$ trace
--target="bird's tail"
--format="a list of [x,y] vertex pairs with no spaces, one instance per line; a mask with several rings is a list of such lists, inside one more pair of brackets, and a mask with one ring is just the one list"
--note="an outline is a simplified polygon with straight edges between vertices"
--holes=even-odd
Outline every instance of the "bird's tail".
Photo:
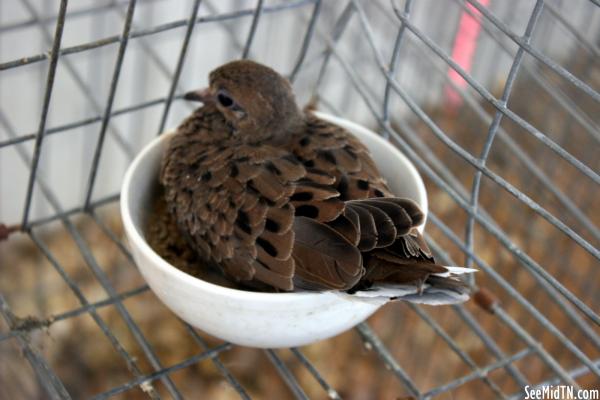
[[294,284],[297,289],[314,290],[335,289],[348,292],[354,296],[371,301],[401,300],[429,304],[451,304],[466,301],[469,296],[469,287],[456,276],[476,271],[469,268],[443,266],[437,263],[417,227],[424,222],[424,213],[414,201],[402,198],[370,198],[345,202],[342,213],[332,220],[324,223],[305,217],[296,217],[294,222],[295,240],[294,254],[295,268]]
[[424,216],[417,204],[407,199],[389,198],[350,201],[346,203],[347,211],[353,211],[359,216],[357,225],[361,228],[357,245],[362,251],[365,272],[360,281],[351,291],[358,297],[378,300],[402,300],[417,303],[436,305],[461,303],[469,299],[470,289],[458,276],[473,273],[475,269],[441,265],[436,262],[423,237],[416,227],[423,222]]
[[399,300],[422,304],[434,305],[457,304],[469,300],[470,290],[467,284],[457,278],[460,275],[474,273],[476,269],[452,266],[445,266],[446,272],[434,273],[430,274],[424,282],[418,285],[411,283],[390,283],[384,282],[376,283],[367,288],[357,290],[352,295],[368,301],[381,302],[386,302],[390,300]]

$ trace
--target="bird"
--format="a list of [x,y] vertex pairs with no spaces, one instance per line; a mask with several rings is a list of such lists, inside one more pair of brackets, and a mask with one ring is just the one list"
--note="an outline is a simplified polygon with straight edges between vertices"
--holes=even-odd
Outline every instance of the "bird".
[[209,72],[209,88],[186,93],[184,99],[203,103],[178,126],[163,155],[159,178],[166,210],[182,239],[204,263],[218,267],[225,277],[249,289],[281,292],[304,291],[338,291],[364,298],[383,298],[429,304],[448,304],[466,301],[470,293],[469,286],[458,278],[475,270],[438,264],[417,227],[424,222],[424,213],[413,199],[395,197],[380,173],[367,147],[344,128],[320,118],[310,110],[299,108],[290,82],[271,67],[249,60],[233,60]]

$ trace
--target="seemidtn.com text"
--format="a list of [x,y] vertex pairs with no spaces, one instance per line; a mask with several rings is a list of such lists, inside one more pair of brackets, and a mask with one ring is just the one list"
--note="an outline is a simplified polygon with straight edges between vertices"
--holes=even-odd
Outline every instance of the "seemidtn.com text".
[[558,385],[538,387],[532,387],[528,385],[524,387],[525,395],[524,399],[549,400],[596,400],[600,399],[600,389],[576,389],[572,386],[562,385]]

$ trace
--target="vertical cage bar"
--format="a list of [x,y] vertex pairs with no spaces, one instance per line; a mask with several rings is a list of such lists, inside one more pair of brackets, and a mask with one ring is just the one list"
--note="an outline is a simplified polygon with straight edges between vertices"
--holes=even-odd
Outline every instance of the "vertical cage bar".
[[[474,175],[471,192],[470,204],[474,214],[469,214],[466,228],[465,237],[466,246],[472,250],[474,245],[475,233],[474,234],[475,220],[474,216],[479,204],[479,197],[481,181],[483,175],[481,170],[477,170]],[[503,106],[507,105],[514,84],[518,75],[523,60],[524,52],[523,48],[519,47],[515,56],[505,84],[504,88],[500,101]],[[479,158],[481,165],[485,165],[493,145],[495,137],[498,131],[503,115],[500,111],[496,111],[493,119],[489,127],[488,134]],[[530,43],[532,34],[543,8],[543,0],[537,0],[530,16],[523,39],[526,43]],[[467,254],[465,263],[467,267],[471,266],[473,262],[472,258]]]
[[[400,23],[396,37],[389,66],[389,75],[394,76],[400,60],[399,55],[405,30],[405,25]],[[382,115],[382,121],[384,125],[389,124],[389,108],[391,89],[391,85],[388,79],[386,81],[383,98]],[[406,0],[404,8],[404,13],[409,19],[412,5],[412,0]],[[384,130],[383,135],[384,138],[389,139],[389,133]]]
[[244,59],[248,58],[250,50],[256,31],[260,17],[262,13],[264,0],[257,0],[257,4],[255,8],[251,25],[247,38],[246,42],[241,58]]
[[114,100],[121,71],[123,61],[127,47],[134,13],[136,4],[136,0],[130,0],[123,29],[120,40],[120,44],[113,74],[110,86],[108,100],[104,112],[95,152],[93,157],[84,203],[84,209],[89,209],[93,191],[94,185],[98,170],[100,158],[102,152],[105,136],[108,126]]
[[30,171],[23,214],[21,225],[25,230],[28,224],[29,215],[33,193],[34,185],[38,169],[39,160],[46,131],[46,122],[53,89],[55,76],[59,57],[59,53],[64,27],[68,0],[61,0],[58,18],[56,24],[54,38],[50,56],[50,60],[47,77],[46,86],[41,115],[35,143],[33,157],[31,163]]
[[169,111],[172,103],[173,97],[179,81],[180,76],[187,53],[188,46],[195,26],[198,12],[200,6],[201,0],[194,0],[192,9],[185,34],[176,68],[171,80],[171,84],[159,126],[158,134],[161,134],[164,130]]
[[304,37],[300,52],[294,67],[289,77],[290,82],[294,82],[300,70],[306,56],[309,46],[312,41],[313,36],[315,29],[317,20],[320,13],[321,8],[322,4],[322,0],[316,0],[314,5],[313,12],[309,21],[308,27]]

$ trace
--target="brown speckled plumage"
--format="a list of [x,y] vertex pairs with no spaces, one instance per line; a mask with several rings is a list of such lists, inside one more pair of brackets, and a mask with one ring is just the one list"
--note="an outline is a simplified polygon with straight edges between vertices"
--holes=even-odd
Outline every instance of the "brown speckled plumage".
[[321,290],[328,289],[359,290],[381,282],[420,286],[425,283],[461,292],[465,289],[456,279],[431,275],[447,272],[446,268],[435,263],[429,249],[415,227],[422,222],[423,214],[414,201],[393,197],[364,145],[344,129],[297,108],[289,83],[272,70],[250,61],[234,61],[210,73],[210,90],[191,94],[188,98],[202,100],[205,104],[183,122],[172,139],[164,156],[160,180],[165,190],[165,201],[182,235],[201,258],[218,264],[227,276],[250,286],[256,283],[287,291],[298,289]]

